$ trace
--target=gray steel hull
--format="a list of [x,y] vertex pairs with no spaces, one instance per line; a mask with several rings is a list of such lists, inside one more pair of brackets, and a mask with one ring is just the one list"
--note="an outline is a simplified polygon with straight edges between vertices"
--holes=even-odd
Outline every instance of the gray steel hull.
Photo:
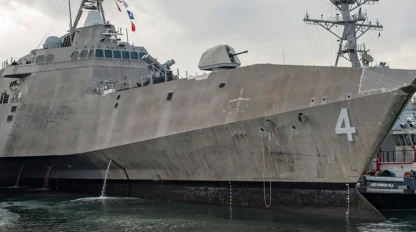
[[[352,183],[357,182],[383,139],[394,119],[390,117],[391,112],[398,111],[406,101],[406,95],[399,93],[393,95],[397,98],[391,98],[392,93],[383,93],[366,98],[308,108],[281,114],[233,123],[164,137],[102,150],[89,152],[75,156],[54,156],[48,159],[42,158],[40,167],[35,157],[19,158],[28,161],[25,167],[25,175],[42,179],[44,175],[42,169],[52,166],[51,178],[86,179],[102,179],[109,161],[113,160],[116,164],[111,166],[108,179],[210,181],[264,181],[328,183]],[[362,120],[354,125],[359,133],[351,144],[344,135],[336,135],[334,131],[338,110],[349,106],[352,119],[365,116],[368,120]],[[274,135],[260,130],[265,127],[265,119],[275,120],[282,125]],[[301,112],[307,115],[328,115],[321,118],[311,117],[306,124],[299,123],[297,116]],[[395,101],[390,104],[393,108],[377,107],[373,110],[366,110],[361,107],[389,101]],[[19,163],[14,168],[19,169]],[[331,126],[330,121],[335,122]]]
[[[415,90],[413,72],[401,70],[373,70],[341,68],[267,65],[255,65],[228,71],[212,72],[205,81],[183,80],[154,85],[138,89],[131,89],[104,96],[95,96],[87,91],[82,91],[88,83],[114,70],[106,66],[104,60],[101,66],[94,64],[61,74],[62,70],[48,70],[25,78],[21,84],[23,97],[15,104],[18,108],[13,121],[1,124],[0,147],[4,158],[0,160],[2,182],[7,183],[16,179],[21,168],[25,164],[22,179],[45,179],[48,167],[52,168],[48,178],[55,179],[94,180],[103,179],[109,161],[114,160],[107,178],[111,180],[203,181],[253,183],[316,183],[347,184],[356,183],[389,131],[396,118]],[[355,131],[349,135],[337,132],[337,126],[343,110],[347,109],[347,117]],[[10,113],[10,106],[2,107],[0,115],[4,120]],[[10,81],[2,77],[1,86],[7,86]],[[172,100],[166,101],[166,95],[170,92],[174,93]],[[80,73],[92,73],[91,79],[87,79]],[[64,86],[74,86],[77,91],[69,90]],[[218,88],[221,83],[227,84],[224,88]]]

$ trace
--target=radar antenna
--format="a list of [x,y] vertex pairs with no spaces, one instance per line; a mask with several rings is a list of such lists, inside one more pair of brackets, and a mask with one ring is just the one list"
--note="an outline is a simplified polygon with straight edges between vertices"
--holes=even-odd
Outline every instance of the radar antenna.
[[[383,27],[377,19],[376,24],[372,24],[372,21],[368,22],[367,14],[362,12],[361,6],[365,4],[373,4],[380,0],[330,0],[331,3],[340,11],[341,15],[337,13],[336,17],[332,17],[328,19],[324,19],[322,14],[320,19],[311,19],[307,12],[304,21],[308,24],[319,25],[337,37],[340,43],[335,64],[335,66],[338,66],[340,56],[341,57],[352,63],[352,67],[362,67],[357,53],[367,54],[368,50],[365,49],[365,45],[358,46],[357,41],[360,37],[370,30],[375,30],[382,31]],[[336,26],[344,26],[344,28],[342,36],[337,35],[333,30]],[[368,56],[364,55],[363,64],[364,66],[368,66],[369,60],[373,60]],[[359,12],[353,15],[350,13],[359,8]],[[344,55],[348,53],[348,57]]]
[[105,0],[82,0],[81,4],[76,17],[73,25],[71,29],[71,32],[75,31],[80,20],[84,9],[87,10],[98,10],[100,13],[102,17],[104,23],[106,22],[104,10],[102,3]]

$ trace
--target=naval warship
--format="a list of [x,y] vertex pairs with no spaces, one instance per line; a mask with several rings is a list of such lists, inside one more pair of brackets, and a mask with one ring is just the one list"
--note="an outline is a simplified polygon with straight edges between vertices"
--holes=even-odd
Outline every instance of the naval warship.
[[[18,65],[6,66],[0,71],[0,89],[1,94],[0,115],[0,186],[16,186],[47,187],[61,191],[99,194],[106,179],[105,194],[175,201],[195,202],[228,205],[232,214],[232,207],[252,207],[286,211],[293,213],[378,220],[386,220],[354,187],[402,110],[416,90],[415,82],[416,72],[411,70],[381,69],[361,66],[361,62],[367,64],[369,59],[359,60],[355,26],[364,29],[377,25],[366,23],[363,14],[351,15],[352,5],[359,6],[370,1],[331,1],[343,13],[342,17],[325,22],[346,26],[341,41],[346,45],[340,48],[339,55],[351,59],[354,67],[335,67],[265,64],[242,66],[236,51],[230,45],[218,45],[202,53],[199,68],[210,73],[205,77],[197,79],[181,78],[172,71],[173,59],[161,64],[144,47],[132,45],[119,39],[120,33],[105,17],[102,0],[83,0],[68,33],[60,37],[49,37],[41,49],[34,49],[17,61]],[[84,27],[78,27],[81,16],[85,10],[88,14]],[[324,26],[324,20],[316,20]],[[304,20],[311,23],[308,15]]]

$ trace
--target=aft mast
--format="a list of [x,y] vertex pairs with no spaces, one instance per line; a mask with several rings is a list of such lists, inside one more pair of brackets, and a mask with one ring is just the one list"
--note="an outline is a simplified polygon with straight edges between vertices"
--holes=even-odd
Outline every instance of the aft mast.
[[[369,62],[373,61],[372,57],[367,54],[368,50],[366,50],[365,45],[358,46],[357,40],[363,35],[370,30],[383,30],[383,26],[377,20],[375,25],[368,21],[366,13],[362,12],[361,6],[365,4],[373,4],[380,0],[330,0],[330,2],[341,12],[334,17],[328,19],[324,19],[322,14],[321,19],[311,19],[307,12],[304,21],[309,24],[319,25],[337,37],[340,43],[335,64],[335,66],[338,66],[340,56],[341,57],[352,63],[352,67],[361,67],[361,60],[358,55],[358,53],[362,53],[362,61],[364,66],[368,66]],[[333,30],[335,26],[344,26],[343,35],[337,35]],[[352,14],[355,9],[359,9],[358,13]]]

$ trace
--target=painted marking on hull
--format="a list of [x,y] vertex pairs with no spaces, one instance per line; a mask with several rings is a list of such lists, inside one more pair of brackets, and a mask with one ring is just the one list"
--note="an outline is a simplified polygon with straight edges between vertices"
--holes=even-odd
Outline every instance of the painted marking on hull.
[[[335,128],[335,131],[337,135],[341,135],[346,134],[349,142],[353,142],[353,134],[356,134],[356,129],[355,127],[351,127],[350,120],[347,108],[342,108]],[[342,127],[343,125],[344,123],[344,127]]]

